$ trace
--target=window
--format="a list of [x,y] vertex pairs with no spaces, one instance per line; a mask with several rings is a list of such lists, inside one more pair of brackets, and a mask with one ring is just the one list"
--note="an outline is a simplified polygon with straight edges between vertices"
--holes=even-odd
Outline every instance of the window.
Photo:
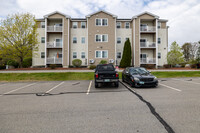
[[41,28],[45,28],[45,22],[41,22]]
[[55,39],[56,45],[58,47],[62,47],[62,39]]
[[102,24],[103,26],[107,26],[107,19],[102,19]]
[[161,27],[161,22],[158,22],[158,29],[162,28]]
[[81,22],[81,28],[86,28],[86,22]]
[[85,52],[81,52],[81,58],[84,59],[85,57]]
[[73,57],[74,59],[77,58],[77,52],[73,52]]
[[63,23],[58,23],[54,25],[58,27],[63,25],[61,24]]
[[94,57],[99,58],[108,58],[108,51],[96,51],[96,56]]
[[121,28],[121,22],[117,22],[117,28]]
[[77,43],[77,38],[75,37],[73,37],[73,43]]
[[45,52],[41,52],[41,58],[45,58]]
[[95,38],[96,42],[108,42],[108,35],[96,35],[96,40]]
[[96,26],[107,26],[108,24],[108,19],[104,18],[105,19],[98,19],[100,18],[96,19]]
[[73,22],[72,24],[72,28],[76,29],[77,28],[79,27],[77,25],[79,24],[77,22]]
[[41,43],[45,43],[45,37],[41,37]]
[[81,39],[81,43],[84,44],[85,44],[85,37],[82,37]]
[[125,23],[125,28],[128,29],[130,28],[130,23],[128,22]]
[[117,52],[117,58],[120,59],[121,57],[121,52]]
[[161,59],[161,53],[159,51],[158,55],[158,59]]
[[120,44],[121,42],[121,38],[119,37],[117,37],[117,44]]
[[161,42],[161,38],[158,38],[158,44],[162,43]]

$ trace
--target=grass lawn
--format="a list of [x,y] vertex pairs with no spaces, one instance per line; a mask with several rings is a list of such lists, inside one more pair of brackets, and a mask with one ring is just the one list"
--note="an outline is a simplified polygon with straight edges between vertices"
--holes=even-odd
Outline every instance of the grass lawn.
[[[0,81],[6,81],[10,82],[17,81],[55,81],[72,80],[93,80],[94,78],[94,73],[92,72],[68,72],[64,73],[0,73]],[[164,78],[181,77],[200,77],[200,71],[188,71],[184,72],[153,72],[151,73],[159,78]],[[122,75],[120,71],[119,75],[120,79]]]

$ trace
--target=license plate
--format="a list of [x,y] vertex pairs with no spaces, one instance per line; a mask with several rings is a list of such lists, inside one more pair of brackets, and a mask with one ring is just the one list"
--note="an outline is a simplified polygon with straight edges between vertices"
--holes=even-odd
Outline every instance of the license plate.
[[110,82],[110,79],[106,79],[103,81],[107,82]]
[[145,83],[141,81],[138,83],[143,84]]

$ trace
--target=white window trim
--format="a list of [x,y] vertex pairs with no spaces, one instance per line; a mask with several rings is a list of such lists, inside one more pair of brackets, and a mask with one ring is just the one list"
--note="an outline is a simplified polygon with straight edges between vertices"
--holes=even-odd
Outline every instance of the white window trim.
[[[131,22],[125,22],[125,27],[124,25],[125,29],[130,29],[130,23]],[[129,24],[129,28],[126,28],[126,23],[128,23]]]
[[[122,52],[118,52],[117,53],[117,59],[121,59],[122,58]],[[121,58],[118,58],[118,53],[120,53],[121,57]]]
[[[117,44],[121,44],[122,42],[122,38],[121,37],[117,37]],[[118,38],[120,38],[120,43],[118,43]]]
[[[95,34],[95,41],[96,43],[103,42],[108,42],[108,34]],[[96,35],[100,35],[101,37],[101,41],[96,41]],[[107,41],[102,41],[103,39],[103,35],[107,35]]]
[[[119,29],[121,28],[121,22],[118,22],[116,23],[116,28]],[[117,27],[118,26],[117,23],[119,23],[120,24],[120,28],[118,28]]]
[[[78,22],[73,22],[72,23],[72,27],[73,29],[77,29],[78,27]],[[76,28],[73,27],[75,23],[76,23]]]
[[[78,53],[77,52],[72,52],[72,58],[75,59],[79,58],[78,57]],[[76,58],[73,57],[74,55],[74,53],[76,53]]]
[[[95,50],[95,58],[102,59],[100,58],[104,59],[108,59],[108,54],[109,56],[108,50]],[[103,51],[107,51],[107,58],[103,58],[102,55]],[[101,53],[101,57],[96,57],[96,51],[100,51]]]
[[[75,36],[72,38],[72,44],[77,44],[78,42],[77,37]],[[73,42],[74,40],[75,37],[76,39],[76,43]]]
[[[86,37],[85,36],[81,36],[81,37],[80,41],[81,39],[81,44],[86,44]],[[82,43],[82,38],[85,38],[85,43]]]
[[[81,53],[81,59],[85,59],[86,58],[86,52],[83,51]],[[84,52],[85,54],[84,53],[85,57],[85,58],[82,58],[82,53]]]
[[[95,26],[108,26],[108,18],[96,18],[95,21]],[[96,20],[99,19],[101,20],[101,25],[96,25]],[[107,21],[107,25],[103,25],[103,19],[106,19]]]
[[[84,29],[86,28],[86,22],[82,22],[81,23],[81,28]],[[85,23],[85,28],[82,28],[83,24],[84,23]]]

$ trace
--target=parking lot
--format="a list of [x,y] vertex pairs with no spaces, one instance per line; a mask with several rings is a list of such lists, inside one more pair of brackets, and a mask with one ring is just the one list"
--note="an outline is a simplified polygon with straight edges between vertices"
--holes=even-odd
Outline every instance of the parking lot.
[[[171,78],[169,79],[159,79],[159,85],[155,88],[131,88],[125,83],[120,83],[119,88],[112,87],[112,85],[100,88],[95,88],[93,81],[55,81],[33,82],[11,82],[0,83],[0,133],[34,133],[38,132],[47,133],[56,133],[54,132],[64,133],[133,133],[137,132],[144,133],[164,133],[169,132],[162,122],[164,121],[174,132],[181,133],[198,133],[200,129],[200,78]],[[155,108],[155,112],[151,111]]]

